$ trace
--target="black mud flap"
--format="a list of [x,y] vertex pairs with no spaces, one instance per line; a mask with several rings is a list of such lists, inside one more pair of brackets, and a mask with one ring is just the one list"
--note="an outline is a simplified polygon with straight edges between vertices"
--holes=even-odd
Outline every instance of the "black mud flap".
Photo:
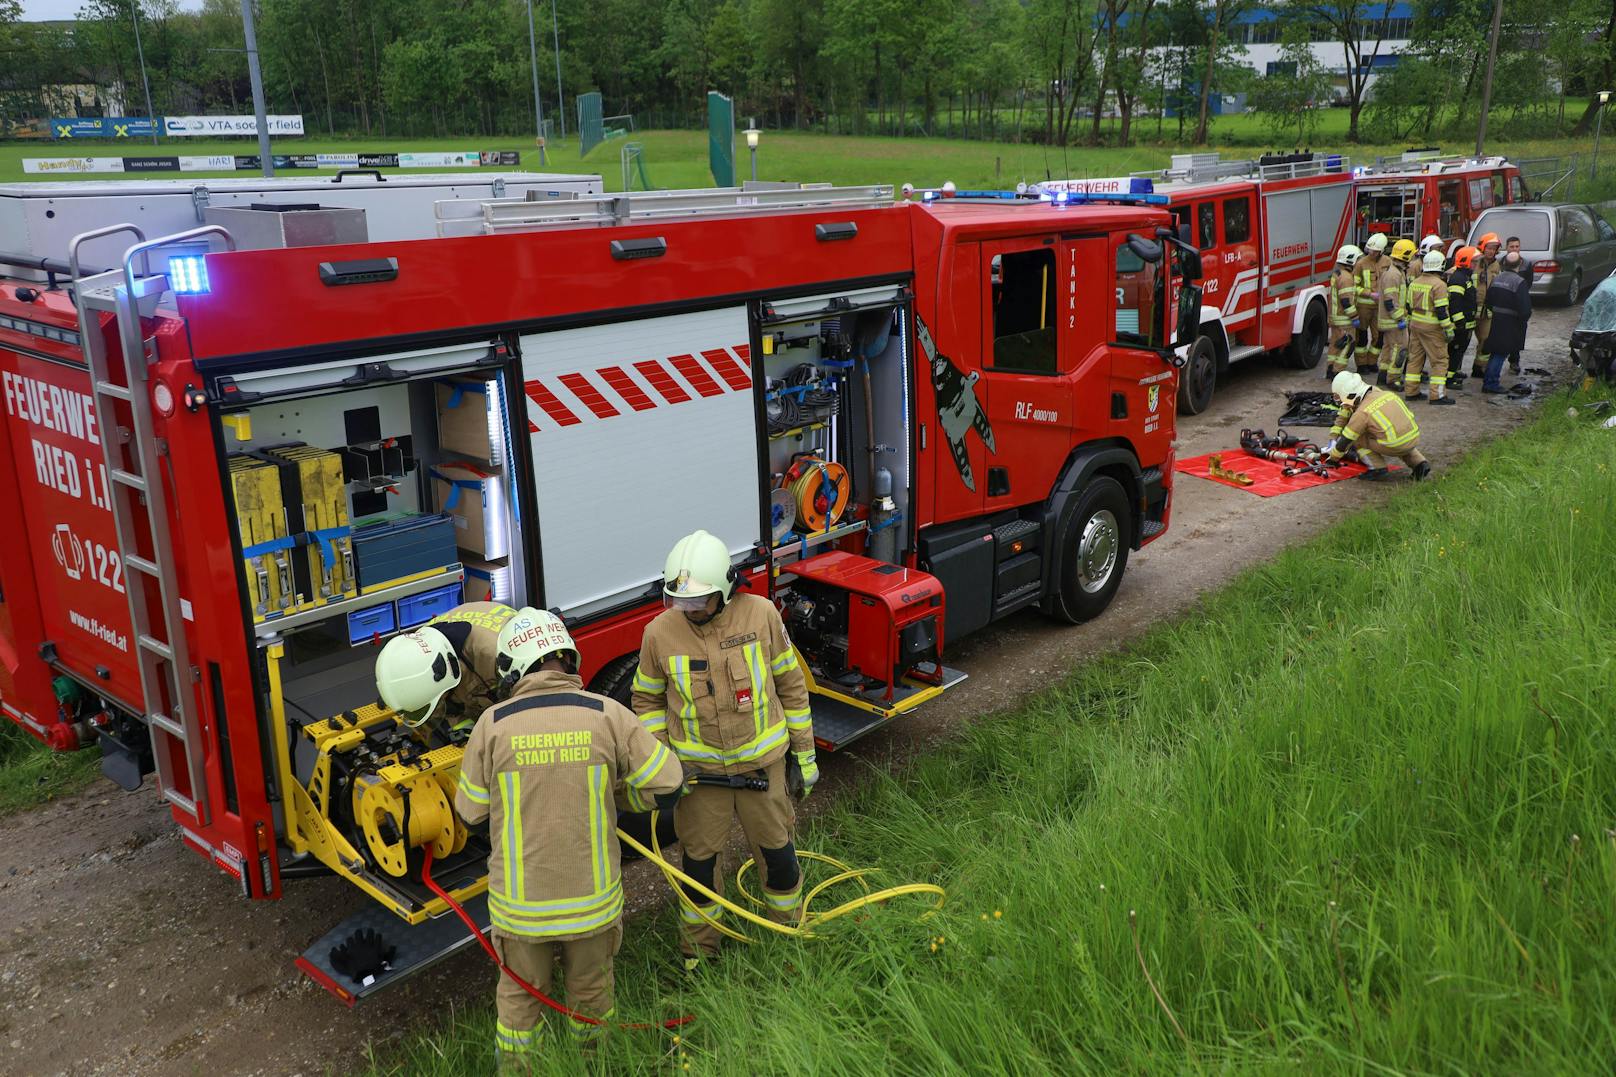
[[935,688],[950,689],[968,678],[966,672],[942,666],[941,681],[937,686],[905,684],[898,687],[891,702],[872,694],[867,701],[879,710],[869,710],[844,701],[822,690],[814,693],[812,700],[813,730],[817,747],[829,751],[836,751],[846,747],[858,739],[907,713],[912,708],[904,705],[916,696]]
[[[460,918],[450,912],[418,925],[409,925],[380,905],[372,905],[348,918],[305,950],[296,963],[303,972],[351,1008],[358,1001],[391,986],[477,942]],[[375,932],[391,953],[391,959],[367,969],[342,972],[333,966],[333,952],[362,932]],[[462,903],[480,929],[486,932],[489,922],[486,893]]]

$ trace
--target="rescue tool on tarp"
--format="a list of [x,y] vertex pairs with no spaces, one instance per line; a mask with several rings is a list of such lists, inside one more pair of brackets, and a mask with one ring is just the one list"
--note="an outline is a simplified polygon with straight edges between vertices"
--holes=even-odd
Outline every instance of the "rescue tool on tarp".
[[1328,476],[1332,468],[1340,467],[1350,455],[1355,461],[1355,451],[1333,462],[1318,445],[1280,429],[1272,438],[1262,430],[1243,429],[1240,438],[1242,450],[1248,455],[1256,458],[1284,464],[1282,474],[1286,477],[1302,474],[1311,474],[1322,477]]

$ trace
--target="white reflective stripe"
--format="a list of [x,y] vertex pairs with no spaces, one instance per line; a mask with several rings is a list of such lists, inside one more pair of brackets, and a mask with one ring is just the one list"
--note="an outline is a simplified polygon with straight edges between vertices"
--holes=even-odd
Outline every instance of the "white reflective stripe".
[[655,710],[640,716],[640,722],[649,732],[656,733],[666,729],[667,712],[663,710]]
[[690,905],[681,903],[681,917],[686,923],[699,924],[703,922],[703,914],[708,919],[721,919],[723,911],[723,907],[715,903],[707,906],[697,906],[693,909]]
[[646,674],[644,670],[637,667],[632,686],[633,690],[652,694],[664,692],[668,683],[665,678],[653,678]]
[[764,902],[771,908],[782,911],[789,911],[793,909],[800,903],[802,890],[801,883],[794,890],[784,893],[778,893],[763,889]]
[[659,741],[655,746],[655,751],[639,769],[624,779],[625,783],[632,787],[640,788],[649,783],[661,770],[669,758],[669,752]]
[[603,764],[589,766],[589,804],[594,884],[598,893],[606,889],[611,876],[611,870],[608,860],[609,852],[608,837],[610,830],[606,824],[611,793],[610,784],[607,779],[607,767]]
[[771,671],[777,675],[799,668],[799,664],[795,651],[791,650],[775,658],[771,663]]
[[520,774],[516,771],[500,772],[502,824],[502,865],[506,890],[512,899],[520,902],[525,896],[525,880],[523,874],[522,832],[520,816]]
[[787,742],[789,734],[786,724],[776,726],[765,735],[737,748],[725,750],[713,748],[698,741],[672,740],[672,747],[679,758],[730,764],[750,761]]
[[485,788],[474,784],[467,777],[464,771],[461,771],[456,788],[469,799],[475,803],[486,805],[492,801],[489,791]]

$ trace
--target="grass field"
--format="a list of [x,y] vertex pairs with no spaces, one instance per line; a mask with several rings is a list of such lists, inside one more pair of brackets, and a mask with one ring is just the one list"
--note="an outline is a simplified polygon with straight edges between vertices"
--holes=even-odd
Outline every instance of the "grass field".
[[[1254,571],[1122,654],[1090,663],[1019,710],[991,717],[901,775],[876,774],[809,828],[803,846],[883,869],[883,882],[932,879],[951,891],[945,913],[922,925],[902,903],[815,941],[735,949],[687,985],[669,963],[672,912],[633,923],[618,969],[620,1019],[696,1015],[684,1035],[620,1032],[603,1048],[602,1069],[620,1073],[1096,1073],[1181,1071],[1570,1073],[1604,1071],[1616,1053],[1616,666],[1609,638],[1616,623],[1615,433],[1567,417],[1559,399],[1523,432],[1479,451],[1435,482],[1410,489]],[[374,1073],[453,1074],[486,1068],[492,1041],[491,977],[467,988],[471,1007],[402,1051],[373,1060]],[[564,1032],[541,1059],[543,1073],[579,1068]]]
[[[758,155],[759,179],[825,181],[841,184],[885,183],[936,186],[950,179],[962,187],[1012,186],[1019,180],[1035,181],[1050,176],[1112,175],[1167,166],[1174,146],[1143,146],[1125,149],[1044,147],[1025,144],[915,138],[863,138],[766,131]],[[0,143],[0,183],[42,178],[23,174],[23,157],[101,155],[257,153],[255,144],[246,140],[211,141],[169,140],[154,152],[148,143]],[[664,188],[712,186],[704,131],[647,131],[633,136],[643,144],[651,183]],[[541,168],[530,138],[476,137],[463,139],[332,140],[313,138],[280,140],[272,147],[278,153],[519,149],[524,169]],[[599,173],[609,191],[621,189],[620,139],[606,143],[581,160],[573,138],[550,148],[549,171]],[[1552,139],[1493,143],[1491,149],[1521,158],[1590,153],[1592,140]],[[1239,137],[1243,144],[1222,146],[1227,157],[1250,157],[1268,145],[1245,142],[1259,131],[1253,116],[1227,117],[1228,137]],[[1349,147],[1338,141],[1328,146],[1361,161],[1407,149],[1403,144]],[[200,179],[253,173],[152,174],[139,178]],[[750,175],[745,143],[737,136],[737,167],[742,179]],[[53,179],[130,179],[128,175],[49,176]],[[306,177],[333,175],[333,171],[298,170],[283,174]],[[1471,147],[1455,143],[1443,148],[1461,154]]]
[[34,806],[80,789],[99,775],[100,756],[98,751],[90,750],[64,754],[50,751],[8,719],[0,722],[0,815],[26,807]]

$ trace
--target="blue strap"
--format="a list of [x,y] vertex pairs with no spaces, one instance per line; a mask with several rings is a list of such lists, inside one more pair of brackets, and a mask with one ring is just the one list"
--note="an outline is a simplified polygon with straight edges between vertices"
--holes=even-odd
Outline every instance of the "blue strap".
[[433,469],[432,475],[435,479],[445,482],[451,487],[444,506],[445,510],[452,512],[458,504],[461,489],[482,490],[482,484],[481,480],[471,480],[451,479]]
[[446,408],[453,409],[458,408],[461,404],[465,393],[469,391],[480,394],[486,395],[487,389],[485,383],[471,383],[455,382],[451,383],[452,389],[451,395],[446,404]]
[[334,570],[338,563],[338,555],[336,547],[336,540],[351,537],[351,527],[337,527],[325,529],[317,529],[307,533],[309,538],[320,543],[320,553],[326,569]]
[[250,558],[294,547],[296,543],[295,537],[283,536],[243,548],[243,556]]

